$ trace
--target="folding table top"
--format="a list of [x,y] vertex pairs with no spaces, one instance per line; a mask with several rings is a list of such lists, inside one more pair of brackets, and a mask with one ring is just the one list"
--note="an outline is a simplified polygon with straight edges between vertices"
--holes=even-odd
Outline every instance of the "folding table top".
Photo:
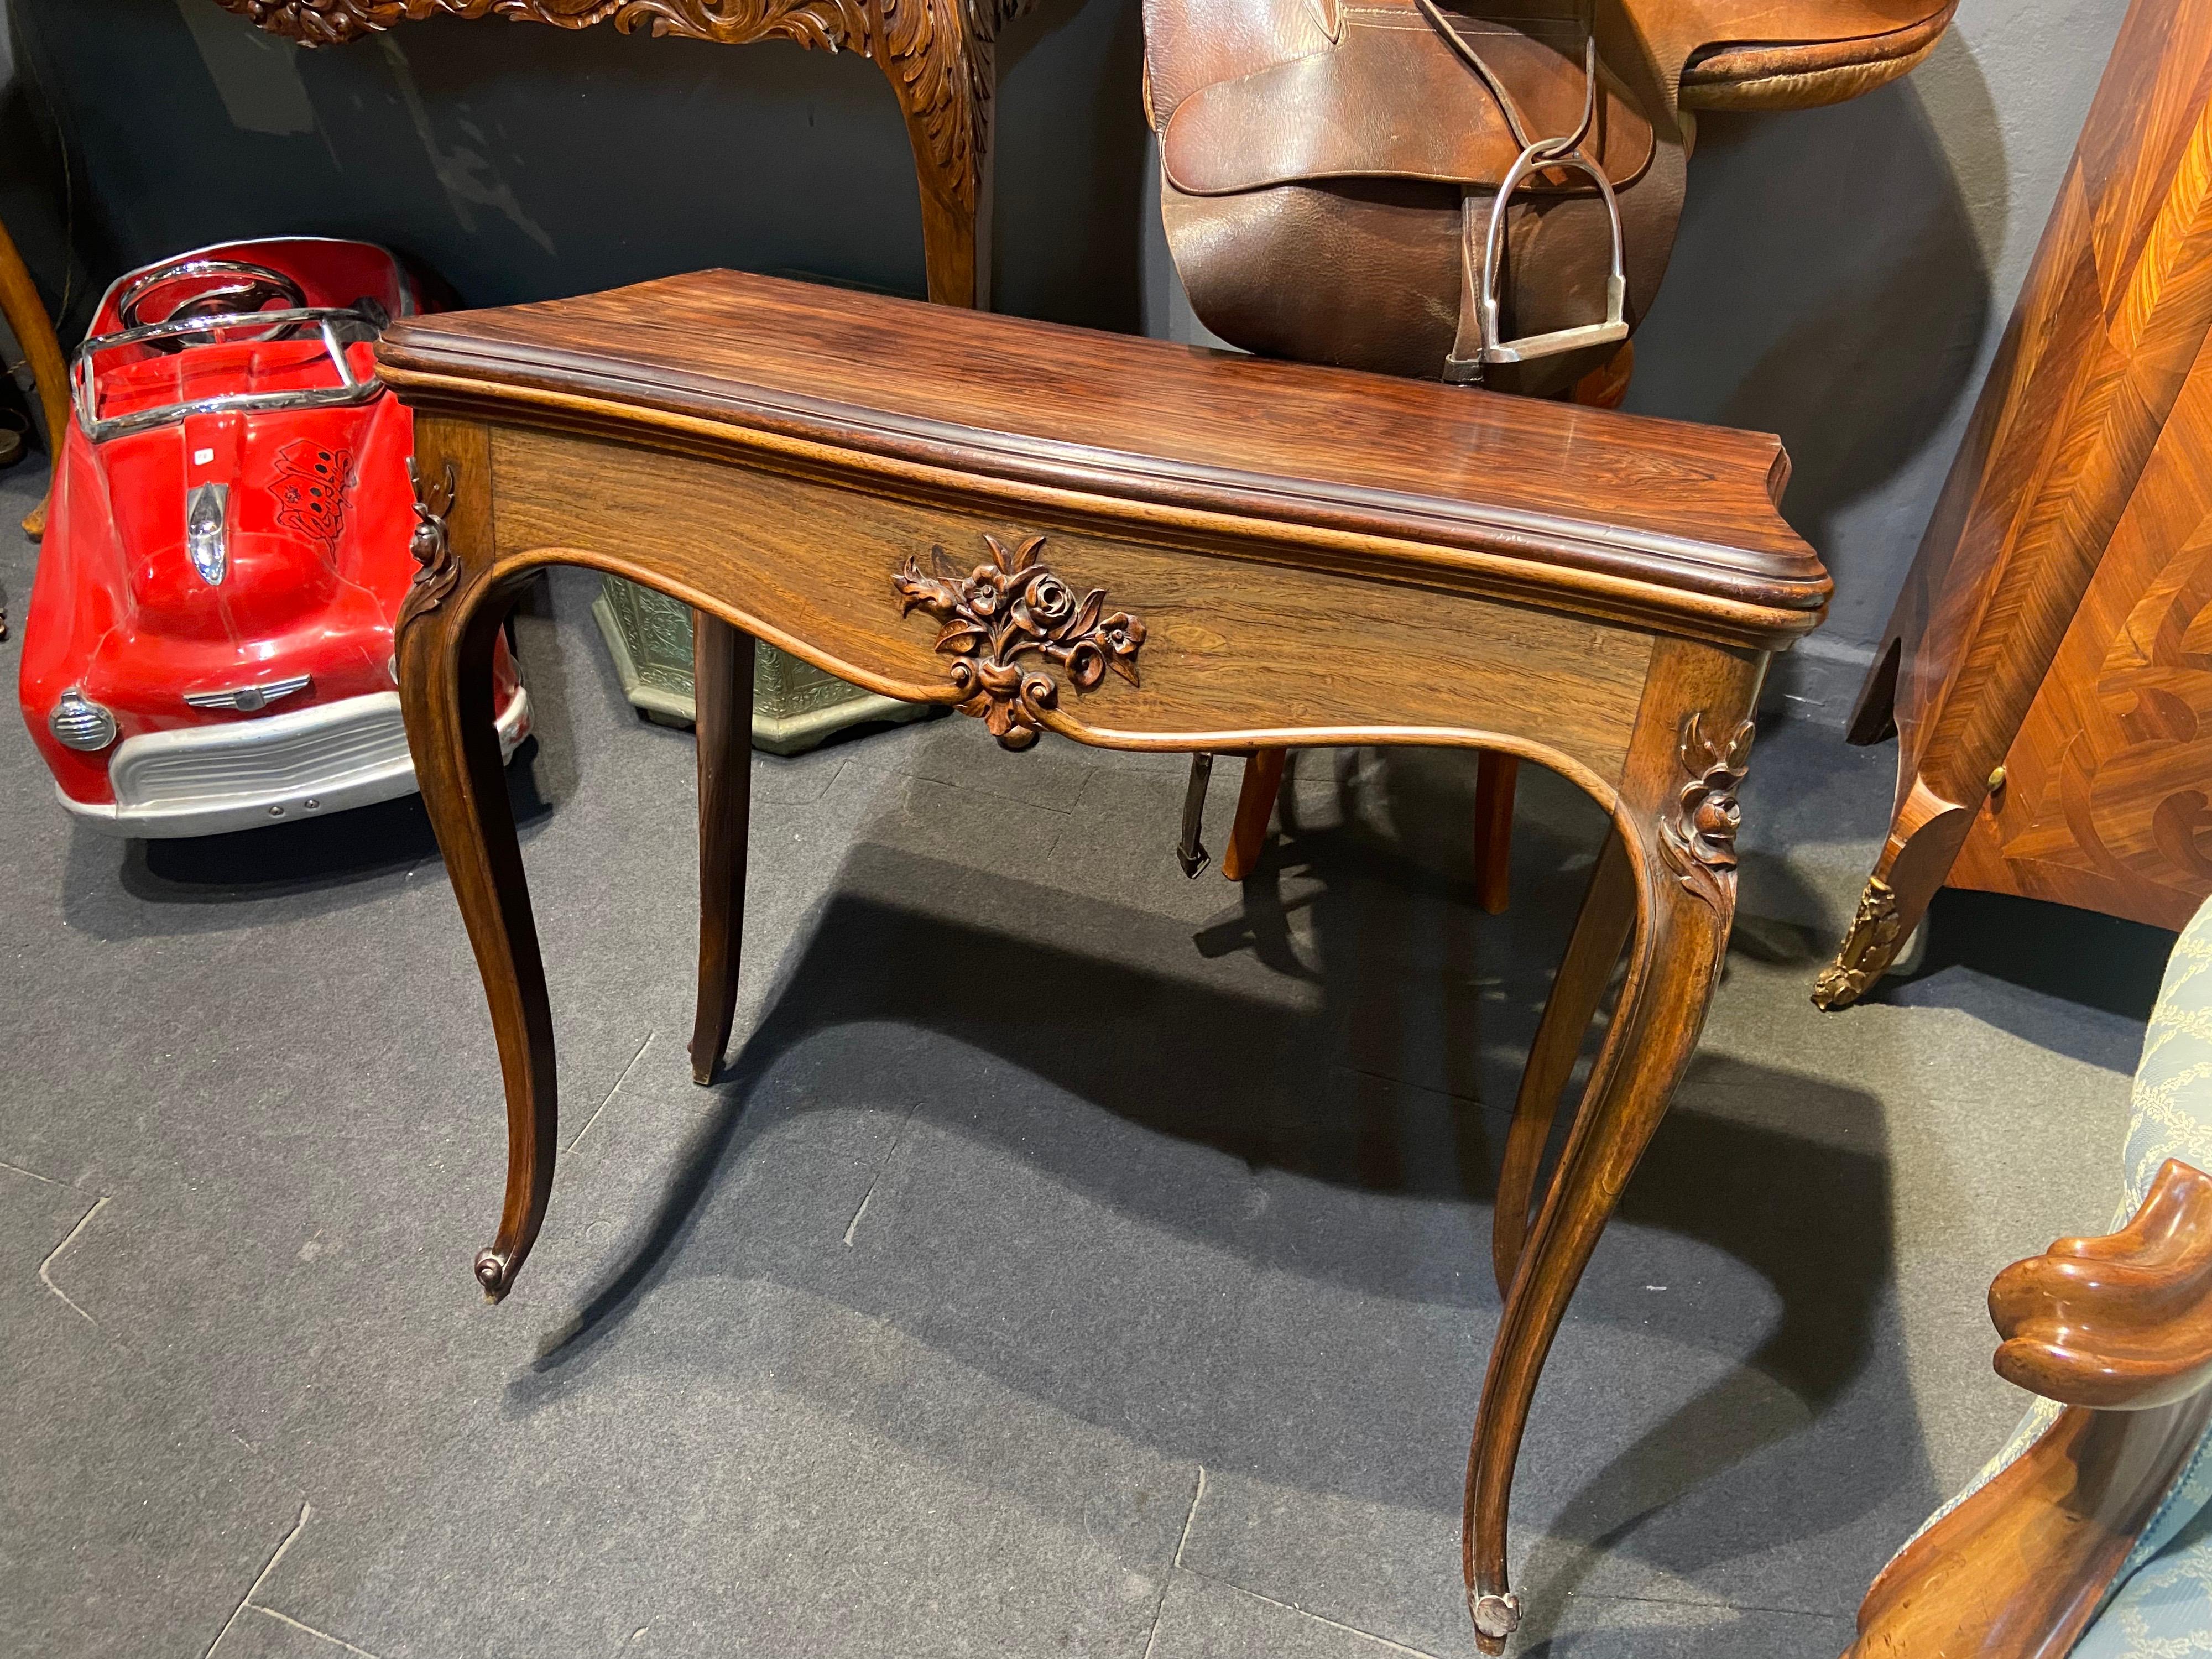
[[1789,464],[1778,438],[1395,378],[1300,365],[730,271],[702,271],[569,300],[416,318],[392,324],[378,351],[381,374],[409,404],[489,419],[622,430],[718,429],[743,443],[809,445],[1192,514],[1222,514],[1358,538],[1452,550],[1527,562],[1526,578],[1540,586],[1547,568],[1653,593],[1662,611],[1681,603],[1779,641],[1816,625],[1832,586],[1819,559],[1776,510]]

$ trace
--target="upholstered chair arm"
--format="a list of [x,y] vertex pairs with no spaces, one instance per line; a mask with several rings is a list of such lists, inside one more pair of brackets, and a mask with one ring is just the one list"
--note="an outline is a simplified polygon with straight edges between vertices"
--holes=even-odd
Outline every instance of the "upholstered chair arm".
[[1994,1364],[2002,1376],[2067,1408],[2033,1414],[1980,1483],[1903,1548],[1873,1585],[1859,1613],[1859,1638],[1845,1659],[2060,1659],[2074,1648],[2124,1568],[2174,1530],[2169,1496],[2202,1442],[2212,1400],[2212,1176],[2169,1158],[2128,1224],[2107,1236],[2064,1239],[2000,1273],[1990,1290],[1990,1310],[2002,1340]]

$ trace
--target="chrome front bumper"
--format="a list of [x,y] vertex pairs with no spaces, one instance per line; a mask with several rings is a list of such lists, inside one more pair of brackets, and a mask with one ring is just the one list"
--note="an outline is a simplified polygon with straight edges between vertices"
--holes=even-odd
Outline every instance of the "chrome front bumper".
[[[109,763],[115,804],[83,804],[58,791],[64,805],[86,824],[108,834],[149,839],[211,835],[315,817],[410,793],[416,787],[397,692],[386,691],[262,718],[138,736],[123,741]],[[529,732],[528,692],[520,687],[496,721],[504,759]]]

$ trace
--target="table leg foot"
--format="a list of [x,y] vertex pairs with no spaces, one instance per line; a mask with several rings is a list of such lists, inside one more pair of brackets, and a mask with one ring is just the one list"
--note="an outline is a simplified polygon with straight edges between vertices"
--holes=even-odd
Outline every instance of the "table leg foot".
[[1940,796],[1919,776],[1910,778],[1884,847],[1834,961],[1817,975],[1811,998],[1816,1006],[1832,1012],[1852,1006],[1881,979],[1922,921],[1933,897],[1942,886],[1973,823],[1981,801],[1961,805]]
[[700,863],[700,929],[697,993],[690,1051],[695,1084],[709,1085],[720,1066],[732,1031],[738,989],[749,825],[754,639],[721,619],[702,611],[694,615]]
[[396,636],[399,690],[417,781],[477,959],[495,1034],[507,1108],[508,1163],[498,1236],[474,1262],[474,1278],[494,1301],[508,1291],[540,1229],[552,1181],[557,1132],[554,1043],[544,978],[494,716],[491,663],[512,592],[488,580],[491,550],[489,441],[482,428],[417,418],[417,525],[412,545],[422,569],[403,604]]

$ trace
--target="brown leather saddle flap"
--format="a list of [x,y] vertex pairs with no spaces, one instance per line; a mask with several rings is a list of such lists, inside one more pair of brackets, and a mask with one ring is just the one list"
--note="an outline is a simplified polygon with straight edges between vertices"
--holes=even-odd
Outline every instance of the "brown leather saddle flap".
[[[1408,6],[1345,7],[1333,47],[1197,89],[1176,106],[1163,134],[1163,159],[1169,182],[1189,196],[1217,196],[1326,179],[1386,178],[1495,187],[1522,150],[1495,95],[1420,13]],[[1580,124],[1586,97],[1581,39],[1551,40],[1505,24],[1460,17],[1461,33],[1511,95],[1531,139],[1571,134]],[[1655,147],[1651,125],[1601,72],[1602,89],[1596,138],[1586,143],[1618,189],[1633,181],[1649,164]],[[1592,187],[1582,174],[1533,180],[1531,189],[1583,192]]]

